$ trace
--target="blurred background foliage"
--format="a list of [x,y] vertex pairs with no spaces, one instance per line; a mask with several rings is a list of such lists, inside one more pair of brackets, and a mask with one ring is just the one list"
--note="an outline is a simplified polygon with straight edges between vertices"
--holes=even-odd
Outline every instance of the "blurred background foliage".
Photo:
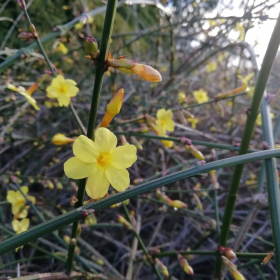
[[[107,103],[120,87],[124,88],[125,95],[122,110],[109,127],[113,131],[136,132],[145,126],[144,118],[139,121],[130,121],[146,114],[154,116],[159,108],[174,109],[175,131],[170,136],[234,145],[240,142],[254,83],[254,77],[248,84],[249,90],[229,99],[214,102],[215,95],[233,90],[241,86],[240,76],[244,77],[254,71],[250,55],[246,48],[245,38],[248,31],[257,27],[269,19],[271,11],[280,1],[230,1],[226,0],[202,1],[185,0],[161,1],[138,1],[136,6],[132,0],[118,8],[109,52],[116,58],[123,55],[138,62],[148,64],[160,71],[164,80],[157,84],[144,81],[138,77],[111,70],[105,74],[98,115],[98,123],[102,119]],[[12,212],[6,201],[7,191],[15,188],[10,182],[10,175],[17,176],[19,185],[29,185],[30,193],[38,199],[36,205],[46,220],[71,209],[68,199],[74,195],[77,185],[63,174],[63,163],[73,154],[70,146],[56,146],[50,141],[55,133],[63,133],[70,137],[77,137],[80,133],[69,108],[57,107],[56,101],[46,98],[46,88],[50,83],[52,76],[47,77],[33,95],[41,110],[36,112],[31,106],[25,106],[25,98],[6,89],[6,82],[27,88],[36,82],[48,68],[37,48],[28,52],[7,69],[1,69],[2,64],[19,50],[30,45],[33,41],[22,41],[17,38],[19,32],[28,30],[28,23],[16,1],[2,0],[0,4],[0,168],[1,173],[0,192],[0,225],[11,230]],[[179,199],[188,205],[186,212],[161,203],[153,193],[133,199],[128,204],[129,210],[134,211],[136,220],[140,225],[142,238],[149,249],[160,248],[165,251],[193,249],[204,250],[216,250],[217,238],[216,225],[222,217],[228,185],[231,179],[232,167],[217,171],[219,186],[217,200],[214,199],[211,177],[184,180],[161,188],[173,199]],[[44,44],[47,54],[59,73],[77,82],[81,92],[71,100],[85,126],[87,124],[95,71],[91,61],[86,59],[83,47],[83,37],[93,35],[99,41],[102,33],[104,18],[104,12],[76,25],[70,31],[56,39]],[[122,208],[118,207],[97,213],[97,222],[82,227],[80,256],[90,260],[89,265],[110,279],[119,279],[111,266],[115,267],[122,275],[126,274],[133,235],[116,222],[116,213],[122,213]],[[252,204],[261,163],[251,163],[246,165],[229,241],[229,247],[238,234],[237,229],[245,222],[251,222],[237,251],[259,252],[270,252],[273,248],[267,205],[261,207],[254,220],[247,221]],[[132,185],[190,167],[197,161],[182,145],[176,144],[169,150],[158,140],[140,138],[138,140],[143,148],[138,151],[138,160],[130,169]],[[28,0],[29,13],[41,39],[49,34],[56,27],[65,24],[81,14],[104,6],[104,1]],[[11,252],[0,258],[0,278],[16,275],[14,260],[31,257],[22,263],[22,275],[30,273],[63,271],[65,265],[50,256],[42,261],[35,258],[46,255],[27,245],[17,253]],[[185,275],[175,256],[160,258],[174,279],[211,279],[215,258],[211,256],[196,256],[189,261],[195,272],[194,276]],[[279,74],[280,57],[278,56],[267,88],[272,100],[271,104],[277,132],[279,113]],[[259,262],[250,262],[242,271],[246,279],[271,279],[275,278],[273,261],[267,266],[261,267]],[[143,265],[143,252],[137,250],[132,279],[157,279],[150,266]],[[211,148],[200,145],[199,149],[209,161],[232,156],[232,151]],[[64,253],[50,234],[35,243],[53,254],[58,251]],[[192,92],[201,89],[205,90],[211,102],[197,106]],[[258,124],[251,144],[254,149],[262,149],[262,132]],[[199,184],[207,192],[199,195],[203,209],[198,208],[192,189]],[[182,116],[180,109],[187,106],[194,119]],[[29,215],[32,226],[38,224],[39,220],[31,209]],[[69,234],[69,227],[58,232],[61,236]],[[220,210],[217,220],[214,214],[215,203]],[[10,235],[0,228],[1,239]],[[239,259],[235,265],[240,265],[251,261]],[[93,265],[97,258],[102,259],[104,264]],[[83,264],[77,262],[81,270],[87,270]],[[177,98],[180,91],[183,96],[182,102]],[[127,137],[128,142],[135,143],[134,139]]]

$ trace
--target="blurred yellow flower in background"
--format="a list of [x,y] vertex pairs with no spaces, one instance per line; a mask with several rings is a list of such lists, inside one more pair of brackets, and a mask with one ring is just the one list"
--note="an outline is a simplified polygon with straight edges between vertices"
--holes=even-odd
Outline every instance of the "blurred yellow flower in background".
[[12,222],[12,226],[14,230],[17,234],[19,234],[25,231],[29,228],[30,222],[31,221],[27,218],[22,219],[21,221],[17,220],[13,220]]
[[198,103],[203,103],[208,101],[209,99],[207,92],[202,89],[201,89],[194,91],[193,94],[195,98]]
[[[24,197],[19,190],[17,191],[9,190],[6,197],[7,201],[11,203],[12,205],[12,211],[13,215],[18,215],[19,218],[25,218],[27,215],[27,209],[30,208],[25,206],[27,203]],[[22,186],[21,189],[22,191],[33,204],[37,203],[36,202],[36,198],[33,196],[26,195],[28,194],[29,188],[26,186]]]
[[66,79],[61,75],[57,75],[57,77],[53,79],[50,86],[46,88],[47,92],[47,97],[52,98],[52,99],[57,98],[60,107],[64,106],[68,107],[70,103],[71,99],[71,97],[75,97],[77,94],[79,90],[76,86],[76,82],[75,81],[70,79]]
[[172,121],[173,115],[173,114],[171,110],[166,110],[163,108],[158,110],[156,115],[157,119],[155,123],[156,130],[158,131],[161,136],[165,135],[167,131],[172,132],[174,131],[174,126],[175,124],[173,120]]

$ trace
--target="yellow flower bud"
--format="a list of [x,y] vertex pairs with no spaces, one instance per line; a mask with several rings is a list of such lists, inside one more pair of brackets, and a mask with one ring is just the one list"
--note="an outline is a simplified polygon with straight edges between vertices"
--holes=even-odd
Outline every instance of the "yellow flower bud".
[[160,271],[165,277],[169,277],[169,273],[166,266],[157,258],[155,258],[156,264],[158,267]]
[[186,204],[179,200],[172,200],[168,202],[170,203],[169,204],[174,207],[178,209],[187,208],[187,204]]
[[123,101],[124,91],[123,89],[120,89],[113,97],[109,103],[106,108],[106,112],[104,117],[103,117],[102,121],[99,126],[100,127],[107,127],[110,123],[114,117],[116,115],[120,112],[122,105]]
[[162,79],[161,75],[158,71],[151,67],[147,65],[135,63],[130,69],[132,72],[140,76],[144,79],[148,81],[155,82],[160,82]]
[[202,211],[203,209],[203,207],[200,199],[196,193],[193,193],[193,198],[196,205],[199,210]]
[[191,145],[185,145],[186,149],[195,157],[200,160],[205,160],[204,156],[203,155],[195,146]]
[[56,145],[63,145],[67,144],[75,142],[74,141],[74,139],[73,138],[69,138],[67,137],[63,134],[57,133],[59,134],[55,134],[52,139],[52,143]]
[[120,224],[121,224],[127,228],[133,231],[134,231],[134,229],[131,223],[128,222],[125,218],[120,215],[117,214],[117,218]]
[[235,280],[245,280],[244,276],[236,270],[235,270],[231,272],[233,273],[232,274]]
[[264,259],[262,263],[264,265],[266,265],[271,258],[272,258],[274,254],[274,250],[270,252]]

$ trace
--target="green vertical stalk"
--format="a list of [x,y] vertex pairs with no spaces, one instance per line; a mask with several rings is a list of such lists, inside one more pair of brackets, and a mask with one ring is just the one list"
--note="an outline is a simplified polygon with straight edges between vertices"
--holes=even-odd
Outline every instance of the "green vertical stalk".
[[[143,241],[139,234],[135,231],[134,230],[134,234],[138,241],[144,253],[147,258],[148,261],[149,259],[150,254],[149,254],[148,250],[143,242]],[[129,222],[131,225],[132,223],[128,210],[125,204],[123,202],[122,204],[126,218]],[[154,271],[156,274],[159,280],[163,280],[160,273],[159,272],[155,264],[151,262],[150,262]]]
[[[245,127],[240,147],[239,154],[240,155],[247,153],[250,142],[254,128],[255,122],[259,113],[260,106],[268,79],[272,66],[275,57],[279,46],[280,40],[280,15],[279,15],[272,35],[269,43],[259,75],[257,81],[253,97],[250,108],[248,112],[248,116]],[[243,170],[244,164],[239,165],[235,166],[229,192],[226,203],[223,221],[219,241],[219,245],[226,247],[229,230],[232,220],[233,213],[235,206],[239,185]],[[220,275],[222,263],[219,257],[216,263],[215,274],[218,278]],[[278,221],[275,225],[273,221],[273,228],[280,232],[280,225]],[[270,207],[277,209],[280,207],[279,203],[277,207],[276,200],[275,203]],[[278,275],[280,278],[280,267],[278,264],[279,268],[277,268]],[[279,243],[279,255],[280,253],[280,240],[276,242]],[[279,195],[274,199],[279,199]],[[279,191],[274,190],[275,196],[277,191]],[[272,177],[270,180],[275,181]],[[272,193],[268,194],[272,196]],[[270,182],[273,184],[275,182]],[[279,227],[277,230],[276,227]]]
[[[104,24],[101,42],[100,49],[100,54],[96,66],[96,73],[94,86],[92,99],[90,112],[88,124],[87,137],[94,140],[94,129],[96,121],[97,112],[102,85],[104,72],[105,72],[105,63],[107,55],[115,17],[117,5],[117,0],[109,0],[107,6]],[[79,208],[83,205],[86,183],[87,179],[86,178],[79,180],[79,186],[77,196],[78,202],[75,204],[75,208]],[[68,255],[66,265],[66,273],[69,275],[72,269],[75,252],[75,242],[69,245]],[[71,239],[76,240],[78,233],[78,221],[73,223],[72,230]]]

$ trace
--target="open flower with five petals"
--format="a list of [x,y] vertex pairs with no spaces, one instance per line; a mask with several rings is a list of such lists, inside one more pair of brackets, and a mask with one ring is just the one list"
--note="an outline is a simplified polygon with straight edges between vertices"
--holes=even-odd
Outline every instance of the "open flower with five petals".
[[75,179],[80,179],[88,177],[86,187],[86,191],[89,196],[94,199],[102,198],[107,194],[110,183],[114,189],[118,191],[124,191],[129,186],[130,180],[128,171],[125,169],[129,167],[137,160],[136,151],[136,147],[133,145],[128,145],[116,147],[117,145],[117,137],[107,129],[103,127],[96,129],[95,135],[95,139],[94,141],[83,135],[79,136],[75,141],[73,145],[73,152],[75,156],[66,161],[64,165],[64,170],[67,177]]
[[156,114],[157,119],[155,123],[156,127],[156,129],[159,133],[159,135],[165,135],[166,133],[166,131],[173,132],[175,123],[174,122],[172,119],[173,118],[173,114],[171,110],[170,109],[166,110],[164,108],[157,110],[157,116]]
[[[27,217],[27,209],[30,207],[25,205],[27,204],[27,203],[24,197],[19,190],[17,191],[9,190],[6,197],[7,201],[11,203],[12,205],[12,211],[13,215],[17,216],[17,218],[23,218]],[[33,196],[31,196],[27,195],[27,194],[29,190],[27,186],[22,186],[21,189],[22,191],[33,204],[37,203],[36,202],[36,198]]]
[[57,98],[60,107],[64,106],[68,107],[70,103],[71,99],[71,97],[75,97],[80,89],[76,87],[76,83],[75,81],[70,79],[66,79],[61,75],[57,75],[57,77],[53,79],[51,85],[46,89],[47,93],[47,97],[52,98],[52,99]]

